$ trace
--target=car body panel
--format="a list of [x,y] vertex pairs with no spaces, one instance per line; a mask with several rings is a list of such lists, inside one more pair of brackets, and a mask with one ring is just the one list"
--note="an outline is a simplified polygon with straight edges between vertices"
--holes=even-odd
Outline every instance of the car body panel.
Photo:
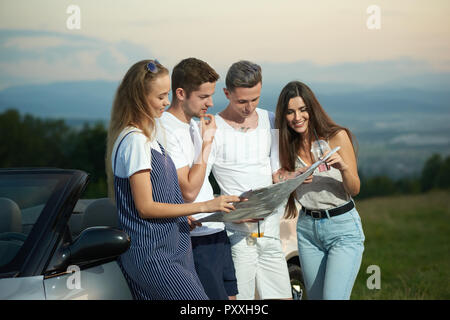
[[34,277],[12,278],[8,278],[0,279],[0,300],[45,300],[44,280],[44,276],[32,276]]
[[44,280],[46,299],[49,300],[113,300],[117,299],[124,300],[131,300],[132,296],[127,283],[117,262],[112,260],[111,262],[96,266],[72,273],[63,274],[58,276],[52,277]]
[[282,244],[282,248],[285,255],[287,261],[292,260],[290,259],[298,257],[297,233],[297,222],[298,218],[297,217],[293,219],[282,219],[280,222],[280,239]]

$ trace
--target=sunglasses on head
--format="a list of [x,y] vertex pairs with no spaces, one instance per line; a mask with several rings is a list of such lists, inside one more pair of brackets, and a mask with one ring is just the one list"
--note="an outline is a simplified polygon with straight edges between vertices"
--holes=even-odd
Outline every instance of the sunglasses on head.
[[149,62],[146,66],[147,70],[153,73],[157,73],[158,71],[157,63],[158,64],[160,64],[158,60],[156,59],[153,61]]

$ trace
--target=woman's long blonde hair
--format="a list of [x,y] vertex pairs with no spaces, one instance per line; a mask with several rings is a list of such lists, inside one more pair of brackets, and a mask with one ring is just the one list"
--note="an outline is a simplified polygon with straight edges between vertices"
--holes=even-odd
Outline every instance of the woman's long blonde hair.
[[[161,76],[168,74],[168,70],[163,66],[154,60],[142,60],[132,65],[125,75],[116,92],[112,107],[111,114],[107,136],[107,144],[105,164],[108,186],[108,196],[114,200],[114,176],[112,170],[111,158],[114,144],[121,131],[128,126],[133,126],[141,130],[145,136],[150,139],[154,131],[155,123],[155,118],[153,110],[148,104],[147,97],[151,90],[151,82]],[[157,68],[152,73],[147,67],[150,62]]]

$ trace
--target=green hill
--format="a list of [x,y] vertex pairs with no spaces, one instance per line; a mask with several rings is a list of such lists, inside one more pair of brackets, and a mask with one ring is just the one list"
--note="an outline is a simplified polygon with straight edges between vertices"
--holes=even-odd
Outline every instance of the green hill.
[[[357,207],[361,217],[366,238],[362,265],[353,289],[351,299],[450,299],[450,190],[445,191],[434,191],[419,195],[377,198],[357,201]],[[381,288],[369,290],[367,286],[367,280],[373,274],[366,269],[371,265],[377,265],[381,272]]]

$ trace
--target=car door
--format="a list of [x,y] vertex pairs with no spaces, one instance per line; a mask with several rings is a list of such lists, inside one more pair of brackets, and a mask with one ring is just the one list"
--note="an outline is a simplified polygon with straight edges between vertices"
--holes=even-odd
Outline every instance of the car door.
[[[115,256],[102,258],[92,261],[87,259],[76,264],[59,264],[60,256],[64,254],[64,248],[73,243],[85,234],[81,233],[77,238],[70,240],[70,229],[66,227],[66,233],[59,245],[45,273],[44,282],[45,298],[49,300],[128,300],[133,299],[132,295],[125,278],[118,264]],[[100,252],[97,257],[102,257]]]
[[75,240],[71,237],[68,226],[68,222],[75,206],[88,183],[88,174],[82,171],[76,170],[33,168],[35,169],[0,169],[0,299],[68,299],[72,298],[103,299],[124,299],[131,298],[130,291],[116,260],[117,256],[126,251],[129,245],[129,238],[124,232],[114,228],[98,227],[85,229]]
[[69,266],[65,272],[45,278],[44,282],[45,294],[45,298],[49,300],[118,300],[131,300],[132,298],[129,287],[116,261],[113,261],[81,270],[77,265]]

